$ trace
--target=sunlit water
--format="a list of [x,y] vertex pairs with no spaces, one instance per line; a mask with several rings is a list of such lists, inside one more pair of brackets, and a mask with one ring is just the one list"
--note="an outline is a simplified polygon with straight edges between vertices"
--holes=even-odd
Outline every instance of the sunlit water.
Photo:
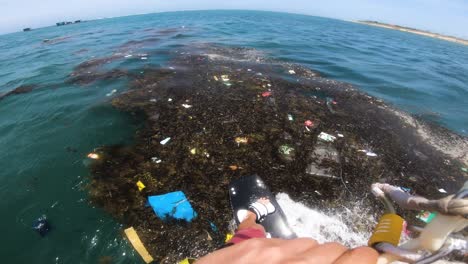
[[[130,52],[149,53],[147,60],[131,58],[110,66],[133,69],[149,65],[163,65],[169,57],[156,51],[166,51],[192,43],[215,43],[223,45],[253,47],[276,59],[298,63],[319,71],[330,78],[352,83],[367,92],[399,107],[465,135],[468,129],[468,47],[425,37],[347,22],[307,16],[261,12],[223,11],[168,13],[101,20],[61,27],[52,27],[0,36],[0,93],[8,92],[21,85],[36,84],[39,88],[30,93],[11,96],[0,101],[0,200],[2,234],[1,257],[3,263],[92,263],[111,258],[113,263],[139,263],[139,259],[121,236],[122,227],[103,212],[89,205],[84,191],[89,173],[85,160],[86,154],[98,146],[120,143],[130,143],[138,123],[128,116],[114,110],[109,104],[113,89],[118,94],[128,89],[125,80],[110,83],[99,82],[83,88],[64,81],[76,65],[92,58],[112,55],[123,44],[131,40],[158,39],[144,44],[133,45]],[[327,212],[319,212],[292,201],[283,193],[277,197],[294,229],[299,235],[325,241],[339,240],[351,246],[365,244],[369,233],[347,226],[347,218],[364,217],[361,222],[374,222],[364,214],[360,215],[359,204],[354,207],[332,208]],[[31,221],[46,213],[54,229],[43,239],[31,229]],[[172,33],[162,34],[154,32],[168,28],[178,29]],[[45,38],[56,42],[43,43]]]

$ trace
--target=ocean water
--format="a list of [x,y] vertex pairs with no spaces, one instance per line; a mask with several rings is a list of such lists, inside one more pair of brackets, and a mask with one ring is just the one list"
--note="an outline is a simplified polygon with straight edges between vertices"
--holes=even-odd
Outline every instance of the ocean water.
[[[97,82],[87,86],[80,86],[66,81],[75,66],[90,59],[110,56],[115,53],[140,52],[141,56],[116,63],[110,63],[105,67],[135,69],[147,65],[163,65],[170,57],[167,51],[181,46],[207,43],[256,48],[272,58],[300,64],[320,72],[326,77],[351,83],[370,94],[398,107],[463,135],[468,135],[468,47],[421,36],[348,22],[316,17],[277,13],[245,11],[205,11],[155,14],[106,19],[59,27],[52,27],[0,36],[0,95],[23,85],[36,85],[32,92],[4,97],[0,102],[0,207],[2,214],[0,221],[3,231],[0,254],[3,263],[98,263],[112,258],[112,263],[140,263],[139,259],[121,236],[122,227],[98,208],[93,208],[88,202],[85,188],[89,174],[86,155],[96,147],[112,144],[130,144],[139,123],[128,115],[117,111],[109,105],[113,89],[118,95],[129,87],[125,81]],[[54,228],[44,239],[31,230],[32,221],[45,213]],[[322,214],[328,224],[344,229],[336,233],[348,233],[337,219]],[[302,206],[285,198],[286,211]],[[361,233],[349,240],[362,241]]]

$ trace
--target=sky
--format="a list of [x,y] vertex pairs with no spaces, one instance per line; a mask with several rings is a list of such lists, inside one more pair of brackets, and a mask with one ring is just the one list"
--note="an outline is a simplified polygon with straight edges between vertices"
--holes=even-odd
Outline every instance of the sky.
[[19,31],[26,27],[34,28],[52,25],[59,21],[71,21],[81,19],[85,20],[101,18],[171,11],[194,10],[227,9],[242,9],[276,11],[288,12],[349,20],[372,20],[412,27],[439,33],[461,37],[468,39],[468,0],[324,0],[233,0],[229,1],[211,0],[0,0],[0,34]]

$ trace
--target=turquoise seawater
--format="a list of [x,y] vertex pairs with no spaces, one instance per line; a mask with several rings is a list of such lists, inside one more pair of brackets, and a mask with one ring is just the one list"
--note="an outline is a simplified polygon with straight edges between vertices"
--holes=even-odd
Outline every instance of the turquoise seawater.
[[[120,47],[129,41],[144,41],[130,45],[134,51],[149,54],[147,60],[133,58],[105,66],[133,69],[149,65],[163,65],[169,58],[165,51],[185,45],[208,43],[256,48],[272,58],[304,65],[320,72],[326,77],[351,83],[370,94],[383,99],[387,102],[464,135],[468,135],[468,47],[421,36],[348,22],[308,16],[266,12],[240,11],[203,11],[166,13],[106,19],[59,27],[51,27],[0,36],[0,94],[8,92],[21,85],[39,85],[33,92],[6,97],[0,102],[0,201],[2,236],[0,258],[3,263],[99,263],[102,256],[112,257],[112,263],[137,263],[141,262],[121,235],[122,227],[99,209],[88,204],[85,187],[89,173],[85,155],[98,146],[121,143],[130,144],[138,123],[131,117],[112,108],[107,94],[116,88],[118,94],[128,88],[125,80],[95,83],[84,87],[65,82],[74,67],[87,60],[111,55],[115,52],[126,52]],[[31,229],[32,221],[45,213],[54,227],[47,237],[42,238]]]

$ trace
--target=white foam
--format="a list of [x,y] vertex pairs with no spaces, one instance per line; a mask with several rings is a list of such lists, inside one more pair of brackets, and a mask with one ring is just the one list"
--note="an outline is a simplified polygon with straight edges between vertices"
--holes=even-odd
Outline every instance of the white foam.
[[[368,230],[356,231],[358,226],[363,224],[366,226],[371,223],[375,223],[374,217],[363,212],[358,204],[353,209],[341,208],[332,209],[328,212],[324,213],[307,207],[303,204],[292,200],[287,193],[280,193],[275,197],[286,215],[289,224],[295,233],[300,237],[307,237],[315,239],[320,243],[329,242],[339,242],[349,247],[354,247],[366,245],[371,234]],[[357,224],[354,226],[349,226],[349,222]]]

